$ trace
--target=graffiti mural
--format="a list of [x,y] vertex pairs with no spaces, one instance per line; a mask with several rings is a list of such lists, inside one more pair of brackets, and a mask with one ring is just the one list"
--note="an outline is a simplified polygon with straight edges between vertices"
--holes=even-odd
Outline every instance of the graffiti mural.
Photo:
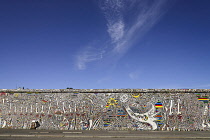
[[173,131],[178,130],[182,131],[197,130],[209,130],[210,128],[209,93],[81,93],[77,92],[71,93],[8,93],[2,92],[0,95],[0,128],[25,129],[31,129],[33,123],[38,122],[40,126],[36,129],[75,130],[164,130]]

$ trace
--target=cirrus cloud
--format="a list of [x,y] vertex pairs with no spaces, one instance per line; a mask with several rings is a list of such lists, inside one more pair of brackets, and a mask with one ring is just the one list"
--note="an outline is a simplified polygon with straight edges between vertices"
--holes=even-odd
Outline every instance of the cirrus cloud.
[[[153,27],[167,10],[166,6],[168,1],[164,0],[132,0],[134,1],[126,0],[102,0],[99,5],[102,12],[107,22],[107,32],[110,38],[110,41],[102,42],[95,46],[101,46],[101,44],[105,44],[101,47],[92,47],[92,49],[85,49],[77,55],[77,59],[76,63],[78,69],[82,70],[86,69],[86,64],[102,59],[107,59],[107,61],[113,61],[113,58],[121,58],[136,42],[138,40]],[[135,13],[131,18],[128,13],[132,11],[135,8]],[[107,55],[111,53],[113,55]],[[109,57],[102,57],[107,56]]]

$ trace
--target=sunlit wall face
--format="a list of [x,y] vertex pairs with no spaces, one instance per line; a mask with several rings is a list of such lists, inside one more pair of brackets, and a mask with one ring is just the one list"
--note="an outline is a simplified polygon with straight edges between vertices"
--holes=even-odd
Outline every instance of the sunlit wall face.
[[0,95],[0,104],[1,108],[0,113],[0,128],[25,129],[31,129],[33,122],[38,121],[41,126],[36,129],[76,130],[171,130],[169,131],[178,130],[209,130],[210,125],[209,121],[210,117],[209,104],[209,97],[210,93],[81,93],[77,92],[71,93],[34,93],[30,92],[26,93],[10,93],[2,92]]

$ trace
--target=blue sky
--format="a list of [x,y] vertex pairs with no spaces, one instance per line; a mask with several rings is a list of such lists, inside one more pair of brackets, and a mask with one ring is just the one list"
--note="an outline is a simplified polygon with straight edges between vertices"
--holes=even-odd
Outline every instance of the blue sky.
[[0,88],[5,88],[12,89],[19,87],[45,89],[62,89],[68,87],[85,89],[112,88],[210,88],[210,0],[204,0],[120,0],[18,0],[0,0],[0,7]]

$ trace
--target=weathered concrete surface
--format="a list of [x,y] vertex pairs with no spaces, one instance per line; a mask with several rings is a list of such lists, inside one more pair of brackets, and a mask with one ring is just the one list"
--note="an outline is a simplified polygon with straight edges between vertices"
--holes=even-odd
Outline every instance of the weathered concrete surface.
[[[32,128],[32,122],[39,122],[41,126],[37,129],[64,130],[122,130],[120,131],[129,130],[158,130],[169,131],[210,130],[210,121],[209,98],[210,94],[207,89],[205,90],[184,89],[180,90],[173,89],[169,90],[149,89],[127,89],[105,90],[101,89],[95,90],[78,90],[79,92],[75,92],[76,90],[25,90],[21,89],[19,90],[1,90],[0,95],[0,128],[23,129],[28,129]],[[135,90],[135,92],[131,93],[130,92]],[[141,90],[143,92],[136,92]],[[95,91],[101,91],[99,93]]]
[[83,93],[210,93],[210,89],[0,89],[0,92],[13,93],[72,93],[76,92]]

